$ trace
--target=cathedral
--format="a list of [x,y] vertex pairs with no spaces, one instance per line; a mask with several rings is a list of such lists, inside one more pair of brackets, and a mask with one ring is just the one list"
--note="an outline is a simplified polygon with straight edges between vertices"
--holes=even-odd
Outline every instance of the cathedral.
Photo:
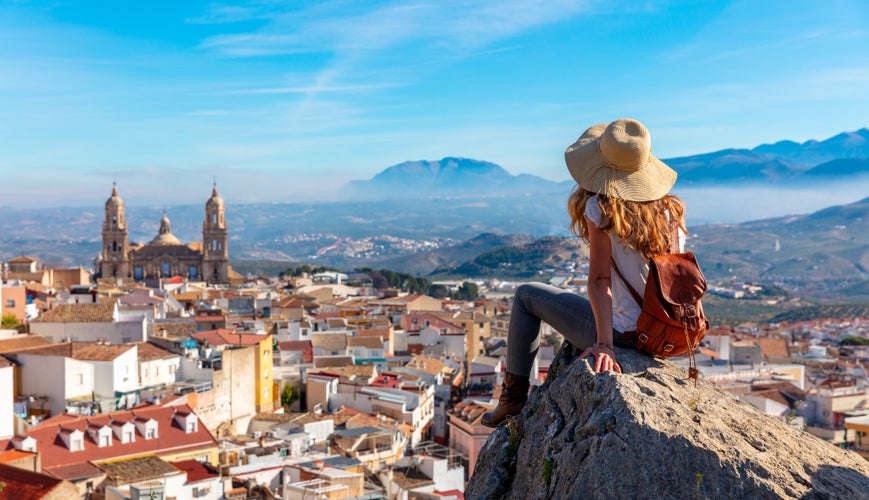
[[102,248],[95,262],[95,273],[101,278],[130,278],[136,281],[149,281],[178,276],[193,280],[219,284],[228,283],[231,270],[228,264],[228,232],[225,219],[223,199],[219,198],[215,184],[211,196],[205,204],[205,218],[202,231],[202,242],[184,244],[171,233],[170,222],[164,211],[158,234],[148,244],[130,244],[128,237],[128,227],[125,217],[124,201],[118,194],[116,185],[113,185],[112,193],[105,204],[105,217],[102,229]]

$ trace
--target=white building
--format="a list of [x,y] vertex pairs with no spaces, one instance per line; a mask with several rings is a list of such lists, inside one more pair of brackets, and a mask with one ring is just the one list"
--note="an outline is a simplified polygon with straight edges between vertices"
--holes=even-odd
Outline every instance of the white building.
[[14,401],[13,397],[14,393],[14,386],[13,377],[14,365],[0,355],[0,439],[10,438],[15,434],[14,415],[13,411]]
[[58,306],[46,312],[40,317],[30,322],[32,333],[43,336],[52,341],[57,342],[67,340],[86,342],[106,341],[112,344],[120,344],[143,341],[147,340],[147,324],[146,317],[143,313],[132,317],[120,315],[117,303],[95,303],[93,304],[71,304]]
[[143,388],[149,388],[173,385],[178,379],[180,374],[181,356],[147,342],[141,342],[135,344],[137,348],[139,386]]
[[22,390],[25,395],[48,396],[52,415],[67,411],[88,414],[96,410],[104,412],[128,408],[139,402],[137,392],[139,388],[137,349],[135,345],[114,345],[94,343],[64,342],[17,352],[16,357],[21,364]]

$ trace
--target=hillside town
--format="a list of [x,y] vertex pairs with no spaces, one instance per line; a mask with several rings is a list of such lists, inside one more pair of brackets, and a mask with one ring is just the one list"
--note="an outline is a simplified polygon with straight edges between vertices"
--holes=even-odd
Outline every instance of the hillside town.
[[[512,290],[517,284],[494,280],[476,282],[477,298],[441,298],[379,286],[365,273],[326,272],[268,277],[240,276],[229,265],[223,206],[215,188],[207,202],[202,242],[183,244],[173,234],[165,213],[157,236],[148,244],[129,243],[123,203],[115,188],[107,202],[102,247],[93,268],[54,269],[24,254],[2,262],[0,353],[0,487],[5,493],[22,492],[21,498],[176,499],[428,498],[460,499],[491,428],[481,425],[481,415],[495,406],[503,382]],[[712,329],[695,355],[701,376],[764,412],[832,443],[869,457],[869,398],[866,391],[869,317]],[[542,385],[563,338],[544,323],[531,384]],[[586,293],[580,265],[570,275],[552,277],[553,284],[577,293]],[[450,293],[468,286],[467,282],[441,282]]]

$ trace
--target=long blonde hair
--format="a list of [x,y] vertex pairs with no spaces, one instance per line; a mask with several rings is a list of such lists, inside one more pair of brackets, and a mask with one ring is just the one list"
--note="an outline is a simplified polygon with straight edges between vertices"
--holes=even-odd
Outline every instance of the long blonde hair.
[[672,231],[671,220],[687,235],[687,230],[684,223],[684,202],[677,196],[668,194],[657,200],[642,202],[628,201],[591,192],[577,186],[568,199],[568,211],[571,221],[571,230],[573,234],[588,242],[589,230],[585,216],[586,204],[591,197],[596,195],[598,205],[604,215],[600,229],[609,230],[627,246],[632,247],[647,258],[668,253]]

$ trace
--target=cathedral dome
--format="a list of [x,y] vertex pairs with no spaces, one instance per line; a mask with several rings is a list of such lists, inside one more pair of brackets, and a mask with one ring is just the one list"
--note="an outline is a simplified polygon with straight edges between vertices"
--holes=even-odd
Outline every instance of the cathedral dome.
[[171,233],[170,222],[168,216],[164,213],[162,218],[158,235],[148,244],[153,245],[182,245],[181,241]]

